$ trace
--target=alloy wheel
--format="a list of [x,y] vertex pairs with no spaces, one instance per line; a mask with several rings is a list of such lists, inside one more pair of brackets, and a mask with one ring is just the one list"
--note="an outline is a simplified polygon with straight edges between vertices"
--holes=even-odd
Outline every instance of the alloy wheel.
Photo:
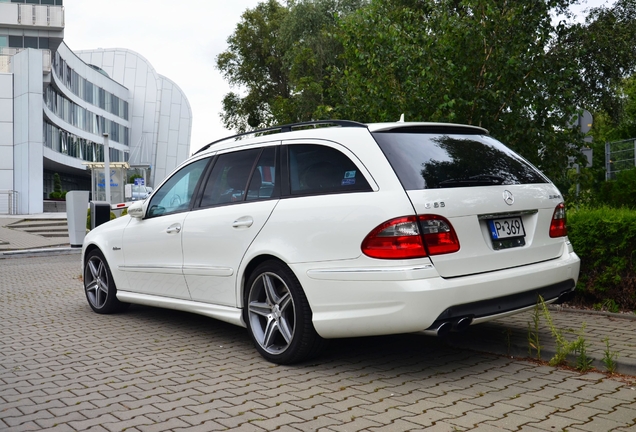
[[255,340],[267,353],[274,355],[280,354],[287,350],[293,340],[295,331],[295,305],[289,288],[282,278],[275,273],[267,272],[259,275],[254,281],[250,289],[248,300],[248,317]]

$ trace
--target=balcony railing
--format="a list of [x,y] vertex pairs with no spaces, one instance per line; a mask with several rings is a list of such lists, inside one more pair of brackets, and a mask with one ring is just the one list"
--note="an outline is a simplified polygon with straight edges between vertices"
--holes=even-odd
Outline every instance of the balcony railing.
[[[12,56],[25,49],[26,48],[16,48],[0,47],[0,72],[11,73],[11,68]],[[43,73],[51,73],[51,51],[47,49],[39,49],[42,53],[43,69]]]
[[17,214],[18,204],[18,192],[13,190],[0,190],[0,214],[5,214],[12,215]]
[[14,3],[3,3],[0,3],[0,26],[8,26],[16,27],[25,26],[63,30],[65,25],[64,10],[63,6],[42,5]]

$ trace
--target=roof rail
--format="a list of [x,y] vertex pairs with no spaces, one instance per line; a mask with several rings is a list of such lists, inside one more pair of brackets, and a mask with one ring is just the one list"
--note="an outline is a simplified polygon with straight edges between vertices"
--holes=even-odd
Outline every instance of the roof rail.
[[246,132],[223,138],[212,142],[204,146],[195,153],[196,154],[206,150],[212,146],[218,143],[248,135],[265,134],[269,132],[274,132],[281,133],[290,132],[296,129],[308,126],[327,125],[336,125],[342,127],[362,127],[366,129],[367,125],[362,123],[346,120],[319,120],[315,121],[309,121],[270,127]]

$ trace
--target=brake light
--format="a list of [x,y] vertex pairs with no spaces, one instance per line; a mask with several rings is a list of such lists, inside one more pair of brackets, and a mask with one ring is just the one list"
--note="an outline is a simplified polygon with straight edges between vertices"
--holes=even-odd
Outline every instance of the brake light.
[[382,224],[369,233],[362,243],[361,248],[364,254],[372,258],[389,259],[405,259],[426,257],[426,252],[419,231],[416,216],[410,216],[393,219]]
[[459,242],[450,222],[441,216],[435,215],[420,215],[419,219],[425,244],[428,251],[429,255],[437,255],[457,252],[460,248]]
[[364,254],[372,258],[389,259],[405,259],[426,257],[428,255],[436,255],[459,251],[459,243],[450,223],[445,218],[435,215],[424,215],[419,217],[407,216],[393,219],[382,224],[369,233],[362,243],[361,248]]
[[566,213],[564,204],[560,203],[555,209],[552,220],[550,225],[549,234],[551,238],[555,238],[560,237],[567,236]]

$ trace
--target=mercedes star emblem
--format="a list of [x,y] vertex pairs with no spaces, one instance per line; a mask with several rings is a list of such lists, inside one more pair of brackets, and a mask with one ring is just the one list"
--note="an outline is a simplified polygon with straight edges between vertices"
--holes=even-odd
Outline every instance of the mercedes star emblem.
[[511,205],[514,203],[514,197],[512,193],[508,190],[504,190],[503,194],[503,198],[506,204]]

